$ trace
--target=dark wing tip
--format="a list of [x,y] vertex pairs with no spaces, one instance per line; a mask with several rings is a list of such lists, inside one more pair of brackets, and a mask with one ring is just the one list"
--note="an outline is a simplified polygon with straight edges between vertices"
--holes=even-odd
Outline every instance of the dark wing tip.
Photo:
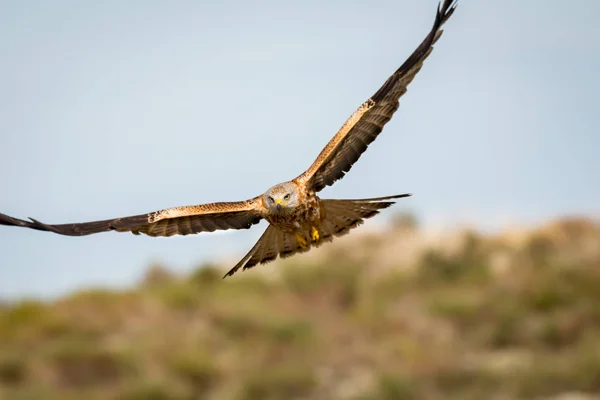
[[[222,278],[223,279],[225,279],[231,276],[232,276],[238,271],[241,266],[242,265],[239,265],[229,270]],[[242,271],[245,271],[246,269],[247,268],[243,268]]]
[[444,23],[453,13],[457,6],[458,0],[444,0],[443,5],[442,2],[438,3],[438,9],[436,17],[436,22]]
[[222,279],[226,279],[226,278],[231,276],[235,274],[237,271],[239,267],[237,264],[236,266],[230,269],[222,278]]
[[54,232],[57,231],[50,226],[28,216],[29,221],[20,219],[3,214],[0,214],[0,225],[13,226],[23,227],[36,230],[45,231],[50,231]]
[[28,227],[31,223],[31,222],[12,217],[5,214],[0,213],[0,225]]
[[428,35],[417,48],[371,98],[376,103],[382,100],[394,87],[398,80],[427,57],[428,52],[435,42],[439,37],[438,32],[441,32],[441,26],[449,19],[456,9],[457,4],[457,0],[444,0],[444,2],[438,4],[435,21]]

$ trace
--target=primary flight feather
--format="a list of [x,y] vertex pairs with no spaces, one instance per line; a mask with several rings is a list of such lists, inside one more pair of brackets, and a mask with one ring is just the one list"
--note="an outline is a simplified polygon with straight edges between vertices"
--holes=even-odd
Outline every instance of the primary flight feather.
[[224,276],[230,276],[240,268],[247,269],[259,264],[268,262],[280,257],[284,258],[330,241],[335,237],[343,235],[394,203],[394,199],[410,196],[405,194],[366,199],[344,200],[320,199],[316,193],[342,178],[376,138],[399,107],[399,100],[420,69],[442,33],[441,27],[450,18],[456,7],[455,0],[445,0],[438,7],[433,27],[423,41],[404,63],[391,75],[379,89],[352,114],[321,152],[311,166],[303,173],[294,179],[274,186],[261,195],[248,200],[237,202],[221,202],[171,208],[145,214],[92,222],[64,224],[46,224],[32,218],[28,221],[0,214],[0,225],[17,226],[71,236],[80,236],[109,231],[141,233],[151,236],[161,236],[184,235],[230,229],[247,229],[265,219],[270,224],[253,248]]

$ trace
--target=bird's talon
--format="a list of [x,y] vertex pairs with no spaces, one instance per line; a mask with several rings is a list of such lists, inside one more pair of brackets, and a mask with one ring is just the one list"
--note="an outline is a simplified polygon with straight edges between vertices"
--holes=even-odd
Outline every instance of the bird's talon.
[[307,246],[307,242],[305,238],[301,235],[300,234],[296,234],[296,239],[298,243],[302,248],[306,248]]
[[311,228],[311,237],[314,242],[318,241],[320,238],[320,236],[318,231],[314,226],[312,227]]

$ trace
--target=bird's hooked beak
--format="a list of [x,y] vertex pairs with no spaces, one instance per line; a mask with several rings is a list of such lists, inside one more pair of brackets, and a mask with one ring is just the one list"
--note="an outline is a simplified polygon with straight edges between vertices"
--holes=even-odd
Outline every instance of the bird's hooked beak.
[[278,212],[279,211],[282,209],[282,200],[280,199],[276,199],[275,201]]

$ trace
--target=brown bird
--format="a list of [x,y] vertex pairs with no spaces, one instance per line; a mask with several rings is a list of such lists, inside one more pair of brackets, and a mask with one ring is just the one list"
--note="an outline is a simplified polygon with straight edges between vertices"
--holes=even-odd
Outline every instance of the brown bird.
[[241,266],[244,270],[280,257],[284,258],[331,241],[335,237],[343,235],[394,203],[390,200],[411,196],[407,194],[357,200],[343,200],[321,199],[315,194],[343,177],[377,136],[399,107],[399,100],[433,49],[433,45],[442,35],[441,27],[450,18],[456,7],[455,0],[445,0],[438,7],[433,27],[423,41],[404,63],[390,76],[379,90],[359,107],[347,120],[306,171],[294,179],[274,186],[261,195],[248,200],[237,202],[222,202],[171,208],[145,214],[92,222],[49,225],[31,218],[27,221],[0,214],[0,225],[17,226],[72,236],[80,236],[109,231],[141,233],[151,236],[161,236],[184,235],[230,229],[247,229],[265,218],[270,224],[256,244],[224,277],[234,274]]

